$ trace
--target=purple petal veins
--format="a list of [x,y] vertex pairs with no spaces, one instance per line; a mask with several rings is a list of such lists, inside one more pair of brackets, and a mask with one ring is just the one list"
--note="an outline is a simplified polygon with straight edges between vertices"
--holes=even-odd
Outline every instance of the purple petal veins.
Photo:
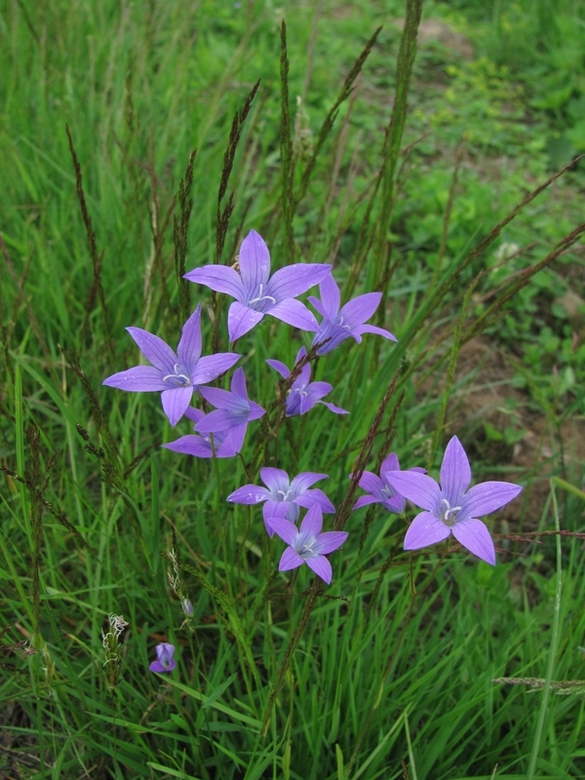
[[176,354],[161,338],[140,328],[132,327],[126,328],[152,366],[139,366],[114,374],[103,381],[104,385],[111,386],[129,392],[160,392],[163,409],[173,427],[185,413],[191,401],[194,392],[199,390],[199,386],[212,381],[233,366],[240,356],[234,353],[220,353],[201,358],[201,306],[199,305],[184,325]]
[[384,329],[364,324],[374,313],[382,298],[382,293],[368,293],[356,297],[340,308],[340,294],[338,286],[332,276],[327,276],[319,285],[321,297],[321,301],[311,296],[309,300],[314,307],[322,316],[322,321],[317,328],[310,328],[316,331],[312,344],[314,346],[328,340],[317,351],[317,355],[324,355],[336,348],[345,339],[352,337],[360,344],[363,333],[374,333],[393,341],[397,340],[393,334]]
[[275,535],[272,523],[273,518],[277,516],[284,518],[292,525],[299,517],[300,507],[309,508],[316,504],[320,506],[322,512],[329,513],[335,513],[335,508],[326,495],[319,489],[310,489],[311,485],[322,479],[327,479],[328,475],[319,473],[309,472],[302,473],[290,480],[286,471],[271,467],[265,467],[260,470],[260,476],[266,487],[249,484],[237,489],[228,496],[227,500],[234,503],[249,504],[264,503],[263,510],[263,515],[267,533],[271,536]]
[[[354,506],[354,510],[373,503],[380,503],[389,511],[395,513],[403,513],[405,506],[405,499],[387,479],[387,472],[397,472],[401,470],[397,453],[390,453],[381,464],[379,477],[371,472],[364,471],[358,485],[370,495],[359,497]],[[400,473],[425,473],[425,470],[417,466]]]
[[440,472],[440,484],[425,474],[390,470],[385,475],[387,482],[400,494],[425,510],[415,517],[407,531],[404,542],[404,549],[409,550],[419,549],[446,539],[451,535],[463,546],[476,556],[492,565],[496,563],[495,549],[487,527],[478,517],[495,511],[516,497],[522,490],[521,486],[505,482],[485,482],[470,489],[471,471],[467,456],[458,438],[454,435],[447,445]]
[[265,314],[270,314],[298,328],[312,330],[318,325],[313,315],[296,297],[322,281],[330,272],[331,266],[324,264],[296,264],[280,269],[270,279],[270,256],[265,242],[256,231],[251,230],[242,243],[238,259],[240,275],[235,269],[217,265],[210,265],[195,269],[184,276],[190,281],[206,285],[216,291],[226,293],[235,299],[228,313],[228,329],[230,342],[236,341],[262,320]]
[[[311,373],[309,364],[305,364],[289,389],[285,404],[287,417],[305,414],[318,403],[324,405],[336,414],[349,414],[348,411],[334,405],[320,400],[334,388],[328,382],[310,382]],[[266,362],[286,379],[290,376],[291,372],[281,361],[269,359]],[[306,355],[306,349],[301,347],[294,362],[296,366]]]
[[332,578],[332,570],[329,562],[325,555],[337,550],[344,543],[348,536],[348,532],[329,532],[321,533],[322,523],[322,508],[316,503],[308,511],[298,530],[294,524],[282,517],[272,517],[271,524],[274,532],[289,545],[284,551],[279,564],[279,571],[286,571],[300,566],[305,563],[322,579],[329,585]]

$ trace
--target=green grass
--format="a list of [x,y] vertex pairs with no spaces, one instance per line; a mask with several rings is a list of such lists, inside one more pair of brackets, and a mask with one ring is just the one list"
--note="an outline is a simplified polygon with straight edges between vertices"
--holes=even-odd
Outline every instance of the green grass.
[[[581,221],[581,169],[570,170],[535,199],[527,197],[556,170],[545,137],[559,128],[492,48],[480,49],[499,26],[485,17],[474,41],[481,57],[468,63],[431,42],[419,48],[410,85],[409,110],[398,100],[391,141],[384,141],[392,110],[400,34],[390,20],[405,13],[403,3],[285,5],[287,56],[282,55],[281,11],[259,3],[67,3],[56,0],[33,11],[26,2],[6,2],[0,12],[0,147],[2,238],[0,286],[3,383],[0,390],[1,586],[0,727],[3,731],[0,770],[22,778],[289,778],[307,780],[585,777],[582,689],[558,696],[554,682],[583,679],[582,546],[583,519],[582,464],[562,448],[562,424],[582,425],[585,358],[576,323],[561,303],[567,289],[584,297],[579,241],[557,257],[555,248]],[[241,459],[202,461],[159,448],[191,429],[184,420],[172,431],[155,395],[127,394],[100,386],[105,377],[137,363],[127,325],[145,327],[176,346],[186,303],[180,287],[181,252],[188,269],[220,259],[230,265],[250,227],[266,237],[275,270],[289,262],[331,262],[346,298],[375,288],[386,291],[379,323],[397,335],[398,345],[367,335],[361,345],[346,343],[313,365],[314,376],[335,386],[328,399],[352,412],[340,419],[322,407],[286,422],[275,437],[261,421],[251,425]],[[398,451],[403,467],[426,465],[436,477],[447,436],[458,433],[472,455],[474,479],[510,479],[526,486],[512,511],[489,521],[499,552],[495,569],[460,551],[439,546],[412,556],[401,549],[407,518],[376,509],[349,514],[349,541],[331,557],[334,582],[321,590],[306,566],[295,575],[276,572],[283,543],[266,538],[259,509],[227,504],[224,498],[266,465],[330,474],[323,488],[336,506],[342,505],[387,387],[400,371],[364,467],[373,471],[390,450]],[[460,372],[460,348],[477,332],[517,361],[499,396],[522,391],[522,419],[546,419],[550,446],[561,451],[548,467],[554,482],[534,511],[538,463],[519,474],[511,456],[516,432],[474,419],[455,430],[456,402],[480,381]],[[304,337],[268,317],[238,344],[251,398],[268,408],[275,398],[276,375],[263,362],[273,356],[291,366]],[[203,301],[204,351],[227,350],[226,303],[189,284],[190,307]],[[111,612],[125,617],[118,682],[110,689],[102,641]],[[157,642],[176,644],[177,670],[163,678],[147,671]],[[189,198],[176,199],[195,147],[189,230],[173,240],[175,219],[186,225]],[[88,245],[66,125],[78,160],[95,249]],[[261,82],[235,145],[229,131],[259,78]],[[283,122],[281,76],[287,58],[289,127]],[[525,197],[529,202],[499,235],[493,230]],[[471,30],[474,7],[461,3],[456,22]],[[451,18],[453,11],[434,3],[422,16]],[[505,445],[506,458],[490,458],[486,440]],[[354,65],[381,24],[358,78]],[[180,599],[190,598],[195,612],[186,623]],[[229,148],[234,162],[228,181],[224,153]],[[493,683],[502,677],[526,680],[523,684]],[[508,258],[503,242],[523,250]],[[341,97],[333,126],[326,119]],[[558,528],[569,535],[534,536]]]

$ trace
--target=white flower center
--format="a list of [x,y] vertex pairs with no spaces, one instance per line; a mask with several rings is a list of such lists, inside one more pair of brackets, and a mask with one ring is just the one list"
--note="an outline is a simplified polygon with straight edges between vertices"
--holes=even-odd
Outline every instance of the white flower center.
[[458,506],[451,507],[447,499],[443,498],[441,501],[442,511],[442,519],[445,524],[450,527],[455,525],[457,516],[460,511],[461,511],[462,507]]
[[185,386],[190,386],[192,383],[190,377],[185,373],[183,368],[178,362],[174,366],[174,372],[163,377],[163,382],[167,383],[174,388]]
[[289,488],[286,492],[282,490],[277,490],[276,493],[277,500],[284,501],[282,502],[287,502],[291,500],[292,488]]
[[258,292],[259,292],[258,297],[253,298],[248,301],[248,306],[252,307],[252,303],[253,304],[259,303],[265,300],[269,300],[272,304],[276,305],[276,300],[273,296],[263,295],[264,284],[260,283]]

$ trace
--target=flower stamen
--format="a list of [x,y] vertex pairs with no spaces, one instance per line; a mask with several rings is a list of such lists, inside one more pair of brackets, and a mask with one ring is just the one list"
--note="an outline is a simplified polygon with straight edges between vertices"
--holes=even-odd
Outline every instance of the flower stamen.
[[453,526],[456,522],[456,517],[463,507],[459,506],[451,507],[447,499],[443,498],[441,501],[441,505],[445,507],[442,518],[444,523],[448,526]]

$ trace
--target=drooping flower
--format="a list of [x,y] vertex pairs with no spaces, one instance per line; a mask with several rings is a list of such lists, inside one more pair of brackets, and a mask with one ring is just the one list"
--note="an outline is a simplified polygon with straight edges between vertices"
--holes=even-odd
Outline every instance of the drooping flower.
[[316,481],[329,478],[326,474],[307,472],[302,473],[290,480],[286,471],[270,467],[263,467],[260,472],[261,479],[267,487],[263,487],[249,484],[237,489],[228,496],[227,501],[249,505],[264,502],[263,515],[267,532],[271,536],[275,535],[271,522],[274,517],[283,517],[293,523],[297,521],[301,507],[308,508],[316,504],[320,506],[322,512],[329,513],[335,513],[335,508],[327,496],[319,489],[309,489]]
[[265,410],[248,397],[245,377],[243,369],[239,368],[234,373],[231,384],[231,392],[222,389],[205,387],[199,390],[202,396],[217,409],[196,422],[195,431],[200,434],[221,433],[225,434],[225,438],[219,449],[217,454],[222,457],[231,449],[235,453],[239,453],[243,445],[248,423],[261,417],[265,414]]
[[137,366],[115,374],[104,380],[102,384],[130,392],[160,392],[164,411],[173,427],[180,420],[191,401],[194,392],[198,390],[200,385],[209,383],[228,370],[236,363],[240,355],[233,353],[220,353],[201,357],[201,327],[200,323],[201,307],[200,304],[184,325],[176,354],[161,338],[136,326],[126,328],[144,355],[150,362],[152,366]]
[[156,647],[157,660],[152,662],[149,667],[150,671],[162,673],[171,671],[176,667],[176,663],[173,657],[175,648],[171,643],[159,643]]
[[507,482],[489,481],[470,487],[471,471],[467,456],[458,438],[454,436],[447,445],[440,472],[440,485],[427,475],[411,471],[403,472],[386,472],[386,479],[399,493],[424,510],[414,518],[405,536],[404,550],[415,550],[440,542],[452,534],[459,543],[475,555],[490,564],[495,565],[496,560],[493,542],[486,526],[478,517],[496,511],[513,499],[521,492],[522,486]]
[[[210,458],[214,456],[223,458],[232,457],[237,454],[229,442],[225,442],[228,431],[218,431],[212,434],[196,434],[186,435],[172,442],[161,445],[165,448],[180,453],[202,458]],[[185,412],[185,416],[192,420],[195,423],[194,428],[195,430],[197,423],[206,418],[204,412],[189,406]]]
[[[359,497],[353,508],[355,510],[369,504],[380,503],[389,511],[398,514],[404,511],[406,501],[387,480],[385,472],[392,472],[401,471],[397,453],[392,453],[383,460],[380,469],[380,476],[365,470],[359,482],[359,487],[366,491],[369,495]],[[418,467],[413,467],[407,472],[426,473],[425,469]]]
[[254,327],[268,313],[290,325],[305,330],[313,330],[317,324],[314,315],[296,297],[320,282],[330,273],[331,266],[324,264],[295,264],[279,269],[270,279],[270,256],[265,242],[257,232],[251,230],[242,243],[238,260],[240,274],[232,267],[216,264],[195,268],[184,276],[190,281],[205,285],[214,291],[224,293],[236,299],[231,305],[228,314],[228,329],[230,342],[234,342]]
[[[327,402],[320,400],[333,389],[332,385],[324,381],[310,382],[311,371],[308,362],[301,370],[299,375],[292,384],[288,393],[285,404],[287,417],[305,414],[318,403],[322,404],[337,414],[349,414],[348,411]],[[266,362],[286,379],[290,376],[291,372],[283,362],[269,358]],[[306,355],[306,349],[301,347],[294,362],[296,366]]]
[[314,504],[308,511],[299,529],[291,522],[282,517],[274,517],[271,521],[272,526],[277,535],[289,545],[284,551],[279,564],[279,571],[286,571],[300,566],[305,563],[322,579],[329,585],[332,578],[332,570],[329,561],[325,556],[339,548],[347,540],[348,533],[339,531],[327,532],[322,533],[322,510],[320,505]]
[[340,289],[330,274],[324,278],[319,284],[321,300],[309,295],[309,300],[322,317],[322,322],[318,326],[312,344],[313,346],[329,339],[326,343],[317,350],[317,355],[323,355],[329,353],[347,338],[352,337],[360,344],[364,333],[374,333],[393,341],[397,341],[396,337],[388,331],[376,326],[363,324],[373,315],[381,300],[382,294],[378,292],[367,293],[356,297],[340,308]]

